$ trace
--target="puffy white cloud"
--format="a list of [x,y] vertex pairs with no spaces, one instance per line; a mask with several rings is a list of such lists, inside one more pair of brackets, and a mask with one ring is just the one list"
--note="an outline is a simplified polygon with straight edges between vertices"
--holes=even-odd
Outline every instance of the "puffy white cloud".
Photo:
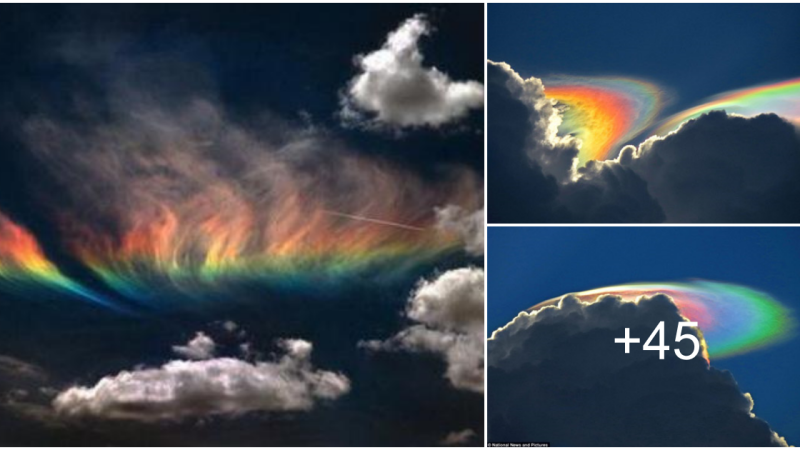
[[[681,360],[671,351],[677,347],[685,355],[693,350],[688,339],[680,343],[668,342],[671,348],[661,361],[658,352],[643,350],[644,341],[662,320],[665,324],[665,337],[676,336],[677,324],[685,320],[670,297],[659,294],[651,297],[641,297],[635,302],[626,302],[616,296],[602,296],[593,303],[585,303],[572,296],[564,296],[559,303],[530,313],[522,312],[504,327],[494,332],[488,343],[488,429],[490,441],[547,441],[554,445],[583,446],[775,446],[787,444],[765,422],[754,415],[752,397],[741,392],[731,373],[712,368],[699,352],[692,360]],[[626,327],[632,337],[640,337],[642,343],[630,346],[629,354],[614,339],[625,335]],[[705,346],[702,336],[695,327],[681,332],[693,335]]]
[[791,123],[771,114],[748,118],[715,111],[688,122],[666,137],[651,137],[637,147],[627,145],[614,160],[591,162],[578,170],[576,163],[578,141],[568,136],[558,137],[557,129],[561,122],[560,113],[546,96],[541,80],[535,78],[523,79],[507,64],[488,61],[488,86],[489,90],[488,155],[489,222],[500,222],[781,222],[792,223],[800,221],[800,212],[790,206],[800,201],[800,181],[794,175],[800,168],[800,134]]
[[198,360],[209,359],[213,357],[216,349],[216,343],[209,336],[202,332],[197,332],[194,338],[189,341],[185,346],[173,346],[172,349],[178,355],[191,359]]
[[172,360],[160,367],[137,369],[104,377],[92,387],[75,386],[62,391],[53,401],[53,409],[62,418],[92,417],[106,419],[121,419],[147,422],[180,420],[190,417],[202,417],[216,415],[238,415],[254,411],[304,411],[312,409],[319,400],[335,400],[350,391],[350,380],[343,374],[315,369],[310,362],[312,343],[299,339],[286,339],[278,342],[284,353],[277,361],[252,363],[234,358],[224,357],[199,361]]
[[462,268],[446,272],[432,281],[423,280],[410,298],[405,315],[415,323],[386,340],[360,341],[359,346],[375,351],[394,351],[399,350],[437,353],[442,356],[448,364],[446,375],[452,385],[457,388],[477,392],[484,392],[484,344],[485,340],[484,321],[485,300],[484,295],[484,273],[482,269],[474,268]]
[[442,441],[442,445],[464,445],[468,443],[476,437],[475,431],[471,429],[463,429],[465,430],[450,432]]
[[419,47],[419,40],[433,31],[425,15],[417,14],[404,22],[400,27],[390,33],[382,47],[376,51],[354,58],[360,73],[353,78],[343,92],[341,98],[342,107],[341,115],[345,122],[376,127],[401,128],[408,127],[437,127],[462,119],[471,109],[482,108],[484,101],[483,85],[476,81],[454,81],[445,73],[434,67],[424,67],[422,54]]
[[465,249],[471,254],[479,256],[484,254],[485,237],[484,214],[484,210],[482,209],[471,212],[464,209],[456,205],[449,205],[436,209],[437,225],[440,229],[452,231],[458,234],[464,242]]

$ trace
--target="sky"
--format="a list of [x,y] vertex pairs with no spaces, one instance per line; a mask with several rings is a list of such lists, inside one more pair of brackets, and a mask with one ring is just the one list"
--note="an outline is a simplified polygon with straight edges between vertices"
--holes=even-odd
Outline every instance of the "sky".
[[483,5],[429,5],[238,5],[0,6],[0,50],[7,58],[0,121],[0,407],[0,445],[466,445],[483,442]]
[[[768,293],[796,315],[800,307],[796,269],[800,261],[800,229],[778,227],[644,227],[561,227],[511,228],[489,227],[487,264],[489,269],[488,295],[491,300],[488,311],[488,327],[489,333],[507,324],[520,312],[542,301],[574,292],[627,283],[683,281],[701,279],[738,284]],[[711,357],[711,367],[730,371],[743,392],[750,392],[755,402],[754,412],[791,444],[799,440],[800,418],[797,408],[800,397],[793,374],[798,371],[798,339],[795,332],[790,340],[746,354],[718,360]]]
[[800,9],[796,4],[491,4],[487,14],[487,50],[489,79],[487,98],[494,106],[487,125],[490,223],[797,223],[799,218],[788,205],[795,203],[799,192],[794,170],[798,167],[800,64],[793,56],[800,39],[796,25]]

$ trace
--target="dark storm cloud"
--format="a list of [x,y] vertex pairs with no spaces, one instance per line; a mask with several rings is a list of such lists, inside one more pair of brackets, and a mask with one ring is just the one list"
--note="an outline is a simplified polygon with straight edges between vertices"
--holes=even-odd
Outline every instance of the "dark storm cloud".
[[626,148],[620,161],[645,179],[650,193],[656,198],[670,222],[800,222],[800,212],[795,206],[800,200],[800,138],[797,130],[793,125],[774,114],[767,114],[746,118],[713,111],[685,124],[677,131],[663,138],[651,138],[640,145],[638,149]]
[[369,128],[379,128],[397,129],[419,127],[437,128],[464,118],[473,109],[482,108],[484,101],[483,85],[477,81],[454,81],[445,73],[434,67],[423,67],[423,56],[419,47],[419,40],[434,31],[424,14],[417,14],[403,23],[388,35],[381,49],[364,55],[358,55],[355,61],[360,71],[348,84],[341,96],[342,109],[340,113],[345,123],[365,126]]
[[489,110],[488,134],[489,222],[798,222],[800,213],[791,206],[800,201],[800,181],[795,175],[800,169],[800,138],[795,127],[774,114],[746,118],[715,111],[686,123],[678,130],[664,137],[652,137],[637,147],[626,146],[615,160],[591,162],[580,169],[576,168],[577,143],[569,136],[562,137],[555,134],[562,117],[544,95],[545,88],[537,78],[522,79],[508,64],[488,62],[488,86]]
[[[753,398],[741,392],[731,373],[710,367],[700,352],[692,360],[680,360],[671,350],[678,347],[685,356],[691,353],[692,345],[686,340],[680,346],[673,342],[678,323],[684,320],[670,297],[660,294],[652,297],[642,297],[636,302],[624,302],[617,296],[605,296],[595,303],[583,303],[573,296],[565,296],[559,304],[531,313],[522,312],[512,322],[495,332],[488,343],[489,441],[504,442],[544,441],[555,445],[578,446],[774,446],[787,444],[767,424],[752,413]],[[660,361],[658,351],[642,350],[644,343],[661,320],[665,323],[665,344],[671,348]],[[630,328],[630,337],[640,337],[640,343],[631,345],[629,354],[613,339],[625,336],[625,328]],[[696,328],[684,328],[681,333],[701,337]]]

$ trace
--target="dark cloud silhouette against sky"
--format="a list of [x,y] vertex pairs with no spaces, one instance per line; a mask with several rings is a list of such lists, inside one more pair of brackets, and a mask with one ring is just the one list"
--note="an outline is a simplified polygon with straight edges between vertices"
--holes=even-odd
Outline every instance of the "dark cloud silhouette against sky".
[[[490,227],[487,234],[489,277],[488,335],[511,321],[519,313],[542,301],[570,293],[627,283],[645,282],[678,281],[696,278],[734,283],[767,292],[796,314],[800,307],[796,271],[800,261],[800,232],[797,228],[632,227],[575,228],[571,227],[536,227],[535,233],[523,228],[502,229]],[[730,371],[742,392],[750,393],[755,401],[754,412],[792,445],[798,440],[800,392],[795,379],[800,359],[797,334],[789,340],[745,355],[710,360],[712,368]]]
[[[615,340],[628,328],[631,336],[642,336],[641,343],[662,321],[667,342],[675,335],[682,318],[670,297],[659,294],[630,303],[608,295],[593,303],[583,303],[574,297],[566,296],[557,305],[519,316],[502,329],[495,331],[488,345],[488,438],[490,442],[546,442],[559,446],[757,446],[787,445],[763,421],[751,415],[752,399],[740,391],[730,373],[710,368],[700,352],[691,360],[679,359],[671,350],[661,359],[656,351],[646,351],[634,343],[626,354]],[[687,340],[680,345],[672,344],[671,348],[685,355],[693,354]],[[697,329],[684,329],[682,333],[700,337]]]

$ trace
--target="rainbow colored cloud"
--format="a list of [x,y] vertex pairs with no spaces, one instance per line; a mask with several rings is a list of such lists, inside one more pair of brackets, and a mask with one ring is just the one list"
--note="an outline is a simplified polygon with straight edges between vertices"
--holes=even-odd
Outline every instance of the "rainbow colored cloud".
[[620,77],[593,77],[560,76],[544,79],[545,95],[563,105],[563,119],[558,132],[563,135],[570,134],[580,139],[579,166],[590,160],[603,160],[614,156],[613,151],[651,126],[662,108],[664,95],[659,87],[646,81]]
[[88,301],[111,307],[114,306],[100,296],[64,275],[46,256],[35,237],[25,228],[15,223],[0,211],[0,286],[8,290],[24,290],[43,287],[52,290],[76,296]]
[[[642,296],[650,296],[661,293],[671,297],[684,317],[697,323],[708,345],[709,356],[715,358],[724,358],[747,353],[770,346],[791,337],[796,325],[792,312],[768,294],[736,284],[697,280],[688,282],[642,283],[627,284],[594,289],[573,294],[584,302],[593,302],[603,295],[618,295],[625,301],[633,301]],[[528,310],[530,312],[558,304],[560,297],[537,304]]]
[[774,113],[795,123],[800,126],[800,78],[796,78],[773,83],[760,85],[748,88],[726,92],[715,96],[705,103],[678,113],[663,121],[656,130],[654,134],[663,135],[678,128],[681,123],[713,110],[724,110],[729,113],[752,116],[764,113]]

